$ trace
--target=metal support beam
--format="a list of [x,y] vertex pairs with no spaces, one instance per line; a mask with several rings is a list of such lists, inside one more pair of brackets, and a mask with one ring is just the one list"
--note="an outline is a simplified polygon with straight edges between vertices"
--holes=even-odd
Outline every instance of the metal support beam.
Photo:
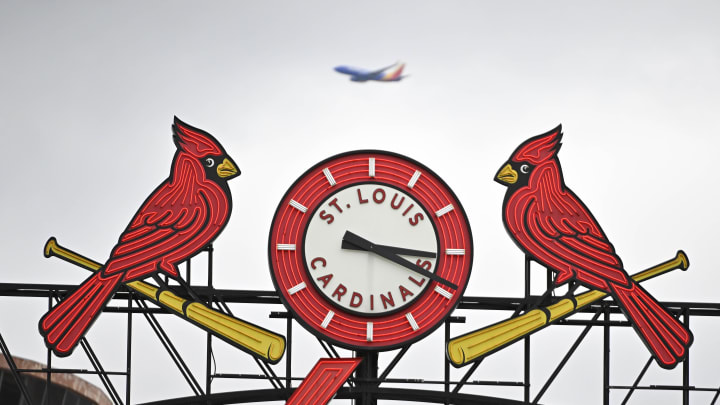
[[0,335],[0,349],[6,361],[16,383],[20,390],[24,400],[29,405],[33,404],[27,391],[26,387],[22,378],[18,372],[18,370],[13,358],[1,334]]
[[364,361],[355,369],[355,390],[360,393],[359,398],[354,401],[354,405],[377,405],[377,397],[373,393],[378,387],[378,352],[374,351],[355,352],[357,357],[362,357]]
[[[205,392],[209,395],[211,392],[212,374],[213,376],[212,365],[213,356],[212,347],[212,334],[208,332],[206,339],[206,385]],[[205,249],[208,253],[207,283],[208,288],[212,290],[213,282],[213,249],[212,245],[207,245],[209,246]],[[208,307],[212,308],[213,302],[213,295],[208,296]]]
[[[90,361],[93,367],[97,373],[106,389],[108,394],[113,402],[117,405],[122,405],[123,403],[120,396],[117,391],[112,382],[99,361],[99,360],[84,336],[80,340],[80,344]],[[53,369],[49,365],[48,370]]]
[[332,345],[317,337],[317,339],[319,343],[328,356],[328,357],[333,358],[337,358],[341,357],[339,355]]
[[711,405],[715,405],[717,401],[719,396],[720,396],[720,389],[719,387],[716,391],[714,396],[710,404]]
[[379,384],[383,382],[398,363],[407,352],[411,346],[404,346],[399,352],[393,359],[383,372],[378,379],[379,379]]
[[[205,395],[200,384],[194,376],[182,357],[153,314],[149,313],[144,313],[145,318],[158,339],[163,346],[190,387],[195,394],[196,395]],[[146,302],[138,300],[137,301],[138,306],[142,308],[148,308]]]
[[286,380],[285,384],[286,388],[292,388],[292,325],[292,317],[289,313],[286,322],[286,336],[287,340],[286,353]]
[[[444,352],[444,357],[444,392],[449,395],[450,392],[450,362]],[[447,318],[444,323],[444,327],[445,337],[444,341],[447,342],[451,339],[450,333],[451,331],[450,328],[450,322]],[[445,401],[445,405],[450,405],[449,401]]]
[[634,392],[638,387],[641,380],[652,363],[653,357],[651,356],[646,363],[631,387],[628,391],[626,395],[621,404],[621,405],[625,405],[629,400]]
[[602,309],[604,313],[604,320],[606,323],[603,327],[603,405],[610,405],[610,331],[610,313],[607,305],[604,304]]
[[[690,352],[691,348],[687,348],[688,352],[684,361],[683,362],[683,405],[690,405]],[[690,318],[687,309],[684,309],[683,312],[684,323],[689,331],[690,323]]]
[[[261,362],[260,360],[255,357],[253,357],[259,367],[263,373],[265,377],[271,384],[275,388],[281,389],[285,388],[282,383],[282,382],[278,377],[271,367],[266,363]],[[218,373],[213,376],[218,376]]]
[[[591,325],[587,325],[581,333],[556,368],[538,393],[535,398],[532,402],[532,404],[538,404],[539,401],[563,368],[585,338],[592,327]],[[599,310],[592,319],[595,320],[600,316],[601,312]]]
[[[51,379],[52,359],[52,351],[48,347],[46,352],[47,362],[47,366],[48,370],[46,376],[46,383],[44,393],[44,404],[47,405],[49,404],[49,394],[51,383]],[[49,312],[52,308],[54,293],[51,292],[48,296],[48,310]]]
[[[480,360],[474,362],[462,378],[456,385],[451,394],[457,394],[460,390],[467,382],[471,376],[476,370],[485,358],[481,358]],[[522,385],[525,386],[525,384]]]
[[[408,398],[421,398],[420,401],[457,404],[464,403],[510,403],[500,398],[488,398],[459,392],[465,385],[487,385],[504,386],[522,388],[525,400],[529,402],[530,387],[530,342],[526,339],[523,354],[523,381],[471,381],[471,377],[480,365],[480,361],[473,363],[459,382],[451,381],[449,364],[445,360],[443,379],[434,380],[397,378],[388,378],[389,374],[406,355],[408,348],[401,348],[378,378],[377,353],[370,360],[370,370],[358,375],[338,394],[338,398],[352,398],[359,404],[376,403],[378,399],[389,399],[404,395]],[[644,367],[632,386],[610,386],[610,333],[614,327],[627,327],[629,323],[623,320],[611,320],[611,315],[621,313],[620,308],[611,300],[590,305],[579,312],[601,315],[592,319],[570,319],[559,322],[556,327],[562,329],[561,325],[583,325],[583,334],[594,326],[603,326],[603,404],[609,404],[611,389],[628,390],[622,404],[626,403],[636,390],[672,390],[682,395],[684,404],[690,403],[690,391],[713,392],[713,404],[720,396],[720,388],[701,388],[690,385],[690,353],[683,364],[681,385],[639,385],[651,363],[652,358]],[[85,340],[82,346],[96,371],[53,368],[52,352],[48,351],[47,368],[39,370],[15,370],[21,379],[23,372],[42,372],[50,387],[52,373],[98,374],[114,404],[123,403],[108,376],[124,376],[126,383],[124,402],[131,403],[132,367],[137,367],[137,359],[132,359],[133,312],[152,318],[154,313],[166,313],[165,310],[148,306],[147,302],[122,289],[114,295],[114,304],[105,308],[105,312],[126,313],[127,317],[126,367],[124,371],[106,372]],[[196,382],[195,402],[218,403],[218,398],[231,398],[225,393],[211,394],[209,390],[213,377],[268,380],[273,389],[237,394],[239,399],[255,398],[253,402],[263,401],[255,394],[273,392],[269,397],[284,399],[292,392],[292,386],[303,378],[292,378],[292,317],[284,311],[282,316],[272,316],[286,318],[288,346],[285,361],[286,376],[278,376],[269,365],[260,361],[258,363],[263,375],[213,373],[212,341],[208,337],[206,389],[204,396],[201,385]],[[281,305],[280,299],[276,291],[215,290],[212,285],[212,248],[208,246],[208,285],[191,287],[196,294],[227,313],[232,313],[227,303],[248,304]],[[539,297],[531,295],[530,260],[525,258],[525,298],[483,297],[462,297],[458,308],[470,310],[484,310],[521,311]],[[63,297],[76,286],[45,284],[18,284],[0,283],[0,296],[29,297],[41,297],[48,300],[48,307],[52,306],[54,297]],[[682,317],[685,324],[689,325],[691,316],[720,317],[720,303],[674,302],[660,303]],[[539,402],[574,353],[584,336],[581,334],[540,391],[536,395],[535,402]],[[435,386],[437,391],[425,391],[414,388],[386,388],[391,384],[398,384]],[[332,344],[319,340],[329,357],[340,357]],[[446,341],[450,334],[451,316],[444,324]],[[556,303],[558,298],[548,296],[547,302]],[[189,280],[191,263],[187,263],[187,276]],[[117,305],[117,300],[127,300],[127,304]],[[548,272],[547,284],[551,285],[552,277]],[[6,350],[0,336],[0,349]],[[47,393],[43,402],[52,401]]]
[[[530,369],[531,365],[530,360],[531,360],[530,353],[531,347],[530,336],[526,336],[523,341],[524,345],[524,364],[523,368],[524,372],[524,377],[523,379],[524,383],[523,398],[525,402],[530,402]],[[531,260],[529,256],[525,256],[525,302],[529,299],[531,291],[531,278],[530,274],[531,266]]]
[[[127,318],[126,341],[126,381],[125,404],[131,404],[131,376],[132,354],[132,312],[128,310]],[[127,299],[127,306],[129,310],[132,309],[132,298],[134,294],[130,293]],[[153,315],[148,314],[149,317]]]

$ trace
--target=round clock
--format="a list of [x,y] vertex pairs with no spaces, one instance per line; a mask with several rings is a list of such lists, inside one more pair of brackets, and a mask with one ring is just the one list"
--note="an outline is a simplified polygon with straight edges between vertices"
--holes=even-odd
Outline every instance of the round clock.
[[290,187],[276,210],[269,237],[269,261],[273,280],[284,304],[301,324],[319,337],[346,348],[366,350],[388,350],[414,342],[437,328],[456,306],[466,287],[472,265],[473,247],[469,223],[460,202],[446,184],[432,171],[418,162],[398,154],[382,151],[354,151],[331,157],[310,168]]

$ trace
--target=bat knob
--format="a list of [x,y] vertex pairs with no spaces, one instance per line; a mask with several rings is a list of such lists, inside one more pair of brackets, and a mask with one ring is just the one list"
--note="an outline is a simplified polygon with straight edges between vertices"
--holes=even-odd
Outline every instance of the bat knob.
[[52,256],[58,245],[55,237],[50,237],[47,241],[44,247],[44,255],[46,258],[50,258]]
[[679,268],[684,271],[688,269],[689,267],[689,260],[686,254],[683,250],[679,250],[676,255],[677,260],[679,260],[680,264]]

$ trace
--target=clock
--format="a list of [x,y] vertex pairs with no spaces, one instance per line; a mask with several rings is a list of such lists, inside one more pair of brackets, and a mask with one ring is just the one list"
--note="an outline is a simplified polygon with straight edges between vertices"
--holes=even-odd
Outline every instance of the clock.
[[436,329],[456,306],[466,287],[472,266],[473,248],[471,230],[462,205],[446,183],[424,165],[405,156],[385,151],[366,150],[345,153],[328,158],[309,169],[291,186],[278,205],[271,227],[268,246],[270,268],[273,281],[283,303],[301,325],[319,337],[343,347],[360,350],[389,350],[412,343]]

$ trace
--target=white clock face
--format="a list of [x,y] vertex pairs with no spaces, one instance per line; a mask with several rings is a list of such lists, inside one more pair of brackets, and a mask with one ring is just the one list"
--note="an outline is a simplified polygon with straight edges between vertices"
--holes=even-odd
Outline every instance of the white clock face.
[[428,213],[414,198],[396,188],[374,183],[354,184],[332,194],[319,205],[309,221],[304,241],[304,258],[309,275],[315,286],[329,301],[347,311],[361,313],[365,315],[384,315],[403,308],[418,298],[431,281],[420,273],[380,255],[348,243],[348,235],[352,234],[375,246],[379,246],[395,256],[430,272],[435,272],[439,246],[436,231]]

